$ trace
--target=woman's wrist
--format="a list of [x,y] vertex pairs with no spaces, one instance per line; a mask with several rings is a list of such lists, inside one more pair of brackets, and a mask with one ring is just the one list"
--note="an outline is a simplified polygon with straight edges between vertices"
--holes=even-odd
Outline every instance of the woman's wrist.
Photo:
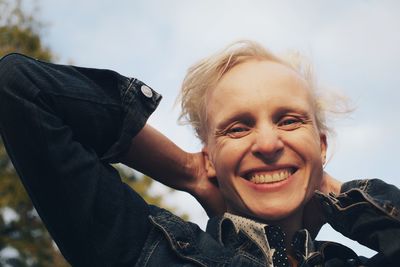
[[190,193],[193,189],[194,187],[194,183],[196,175],[197,170],[196,167],[196,162],[195,153],[193,153],[185,152],[183,159],[182,169],[182,173],[180,177],[180,186],[181,186],[180,190],[185,191]]
[[166,185],[179,190],[185,190],[190,187],[190,184],[193,179],[195,171],[195,163],[192,154],[183,150],[154,128],[149,125],[145,125],[141,131],[132,139],[130,146],[127,152],[121,160],[121,162],[145,174]]
[[341,191],[342,184],[343,183],[338,180],[334,178],[326,172],[324,172],[320,187],[318,190],[325,194],[333,193],[335,195],[339,195]]

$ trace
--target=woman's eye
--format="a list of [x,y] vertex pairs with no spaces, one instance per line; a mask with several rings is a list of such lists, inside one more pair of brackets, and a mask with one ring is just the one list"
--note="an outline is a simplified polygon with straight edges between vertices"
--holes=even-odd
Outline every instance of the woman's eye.
[[300,122],[299,121],[295,119],[287,119],[283,121],[282,121],[281,125],[290,125],[296,123]]
[[228,132],[234,132],[232,133],[238,132],[242,132],[247,130],[243,127],[235,127],[230,129],[229,128]]
[[246,135],[249,130],[247,127],[242,127],[238,126],[236,127],[232,127],[228,129],[227,128],[226,135],[227,135],[231,137],[237,138]]
[[278,123],[278,127],[282,128],[286,130],[291,130],[296,129],[301,126],[302,123],[303,125],[303,121],[301,119],[295,118],[285,118],[287,119],[283,119]]

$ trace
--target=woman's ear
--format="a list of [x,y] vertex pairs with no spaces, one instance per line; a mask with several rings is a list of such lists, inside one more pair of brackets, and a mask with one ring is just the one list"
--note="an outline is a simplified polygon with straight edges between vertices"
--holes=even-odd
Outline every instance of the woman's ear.
[[321,133],[320,136],[320,140],[321,156],[322,163],[324,166],[326,162],[327,148],[327,138],[325,134]]
[[221,216],[226,210],[225,200],[220,190],[215,168],[210,154],[205,146],[202,150],[204,169],[206,173],[207,179],[205,180],[197,186],[197,194],[194,195],[206,211],[210,218],[216,216]]
[[204,160],[204,162],[205,166],[204,166],[207,173],[207,176],[210,178],[216,178],[216,173],[214,165],[211,160],[210,156],[209,155],[208,149],[205,147],[203,147],[202,152]]

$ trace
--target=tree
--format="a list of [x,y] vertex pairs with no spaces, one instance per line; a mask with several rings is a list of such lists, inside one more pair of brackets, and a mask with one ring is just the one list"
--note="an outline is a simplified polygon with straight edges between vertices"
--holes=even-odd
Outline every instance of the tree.
[[[0,250],[4,256],[0,259],[0,265],[19,266],[68,266],[54,245],[51,238],[36,213],[6,153],[2,140],[0,140],[0,208],[3,216],[0,217]],[[40,38],[40,30],[41,24],[31,16],[24,12],[21,1],[12,2],[0,0],[0,57],[11,52],[17,52],[27,54],[39,59],[46,60],[52,60],[53,56],[48,48],[43,45]],[[4,258],[7,250],[17,252],[16,257]],[[11,216],[15,218],[9,221],[4,219]],[[57,265],[53,264],[57,261]]]
[[40,36],[43,25],[32,16],[27,14],[22,7],[21,0],[10,1],[4,0],[0,0],[0,55],[4,55],[13,52],[17,52],[26,54],[36,58],[48,61],[52,60],[54,56],[52,54],[49,49],[42,44]]
[[[49,234],[43,225],[23,187],[6,152],[2,139],[0,137],[0,266],[10,266],[59,267],[70,266],[65,261],[55,246]],[[41,60],[53,61],[55,57],[48,47],[44,46],[41,40],[41,33],[44,25],[30,14],[36,14],[37,3],[28,12],[24,7],[21,0],[0,0],[0,58],[11,52],[19,52]],[[162,195],[149,195],[149,189],[154,181],[147,176],[139,177],[117,165],[123,180],[141,194],[145,200],[152,204],[162,206]],[[15,253],[14,257],[3,257],[7,250]]]

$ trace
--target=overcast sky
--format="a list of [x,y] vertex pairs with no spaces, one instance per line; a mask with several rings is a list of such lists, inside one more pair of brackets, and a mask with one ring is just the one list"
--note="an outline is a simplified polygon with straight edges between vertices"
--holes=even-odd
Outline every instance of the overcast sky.
[[[400,148],[398,137],[400,130],[398,119],[400,115],[399,93],[400,77],[400,6],[399,1],[372,0],[332,1],[281,1],[253,0],[240,1],[192,0],[146,0],[141,1],[77,0],[40,0],[40,18],[49,25],[45,31],[45,41],[58,57],[58,63],[71,63],[82,66],[113,69],[125,75],[135,77],[144,81],[164,96],[162,103],[149,122],[187,151],[197,151],[201,148],[190,129],[177,125],[178,108],[173,107],[181,82],[188,67],[200,58],[218,50],[237,39],[250,39],[258,41],[276,53],[297,50],[303,53],[311,59],[321,84],[345,94],[352,99],[356,110],[349,118],[340,121],[336,124],[337,136],[330,146],[335,152],[326,170],[342,181],[358,178],[379,177],[400,187],[400,181],[396,179],[397,153]],[[171,201],[183,211],[191,214],[193,219],[204,228],[206,216],[199,206],[184,194],[179,194]],[[326,227],[319,238],[336,240],[342,243],[341,238]],[[356,246],[358,253],[371,255],[370,251]],[[163,190],[158,186],[154,190]]]

